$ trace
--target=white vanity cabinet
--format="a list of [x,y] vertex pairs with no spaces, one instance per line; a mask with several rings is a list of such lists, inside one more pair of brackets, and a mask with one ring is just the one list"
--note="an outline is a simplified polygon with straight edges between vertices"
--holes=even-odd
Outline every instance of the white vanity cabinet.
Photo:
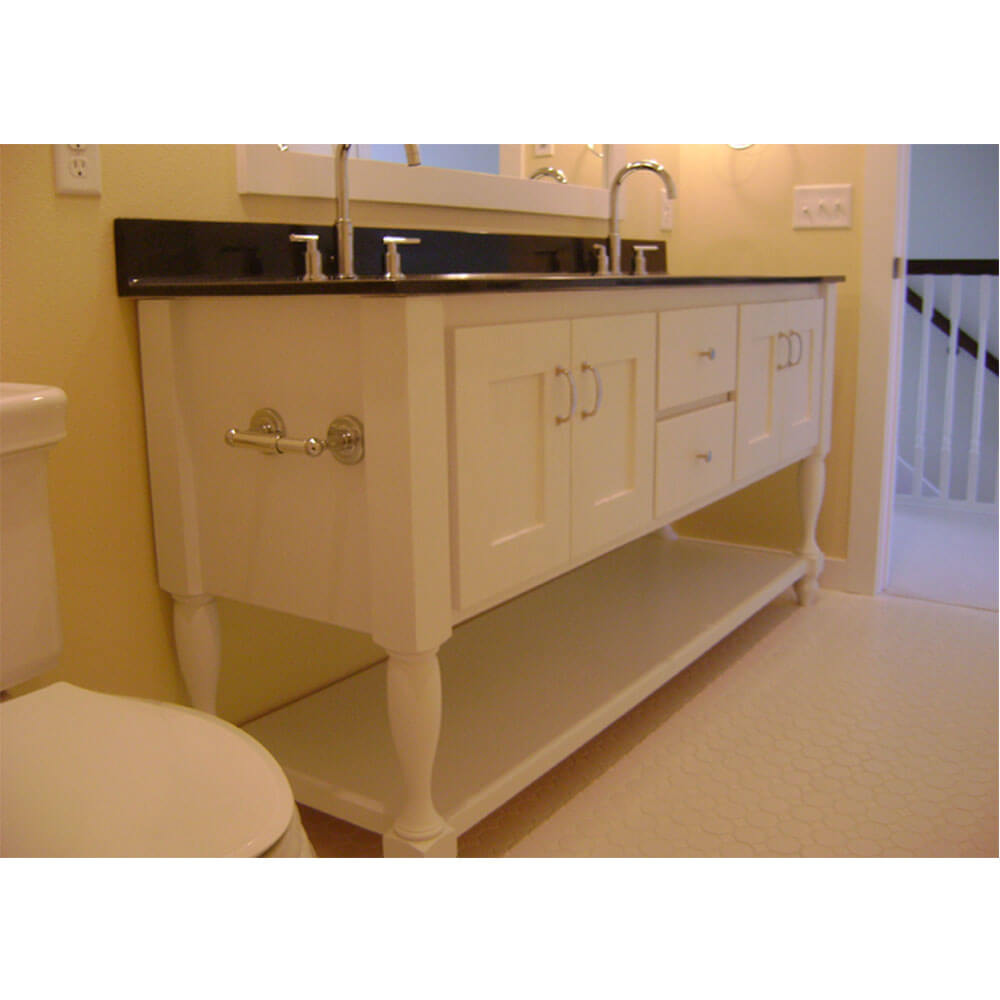
[[450,335],[453,357],[451,388],[454,402],[450,430],[454,440],[452,504],[456,611],[470,610],[573,563],[648,524],[652,517],[653,360],[655,351],[655,316],[645,314],[456,328]]
[[[213,711],[220,654],[216,596],[268,607],[369,633],[388,655],[384,661],[245,725],[283,765],[299,802],[382,833],[387,855],[452,856],[464,832],[626,712],[791,585],[808,604],[823,564],[815,533],[829,446],[836,283],[820,279],[666,279],[588,287],[377,294],[334,283],[306,294],[173,296],[139,302],[142,371],[160,584],[175,600],[175,637],[181,669],[196,707]],[[669,523],[793,462],[800,463],[801,544],[782,553],[675,537]],[[354,465],[302,452],[309,439],[346,414],[363,425],[364,459]],[[282,414],[297,447],[256,447],[251,416],[269,408]],[[230,427],[239,428],[245,447],[226,447]]]

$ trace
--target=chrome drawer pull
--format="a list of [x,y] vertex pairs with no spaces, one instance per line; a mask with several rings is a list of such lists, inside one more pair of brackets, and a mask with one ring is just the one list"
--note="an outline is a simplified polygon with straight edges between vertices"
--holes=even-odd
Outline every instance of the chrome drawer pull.
[[557,425],[570,421],[575,413],[577,402],[576,386],[571,372],[560,366],[555,369],[556,376],[565,376],[569,382],[570,392],[570,405],[568,414],[565,416],[556,415],[555,419]]
[[581,418],[586,418],[596,416],[601,407],[603,396],[603,383],[597,368],[585,362],[581,366],[581,371],[587,371],[591,372],[595,380],[596,392],[596,397],[593,409],[581,411]]
[[364,455],[363,427],[357,419],[351,416],[341,416],[330,424],[325,438],[309,437],[305,439],[286,438],[284,421],[278,412],[270,408],[256,410],[251,419],[249,430],[240,430],[234,427],[227,429],[224,438],[227,444],[234,447],[252,447],[271,454],[301,453],[309,457],[317,457],[328,450],[342,464],[355,464],[361,461]]
[[710,361],[714,361],[716,357],[716,352],[713,346],[707,350],[703,350],[698,352],[698,356],[707,358]]
[[707,464],[712,462],[713,458],[713,454],[711,450],[702,453],[698,453],[695,457],[698,459],[703,460]]

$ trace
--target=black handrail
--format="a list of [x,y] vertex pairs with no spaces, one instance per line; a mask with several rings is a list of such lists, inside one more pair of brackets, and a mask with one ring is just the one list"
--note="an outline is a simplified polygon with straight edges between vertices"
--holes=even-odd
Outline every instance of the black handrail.
[[[968,275],[998,275],[998,259],[911,259],[906,262],[906,275],[951,275],[955,274]],[[978,357],[979,347],[977,339],[959,327],[958,332],[958,349],[963,350],[974,358]],[[935,308],[931,318],[932,325],[950,336],[951,328],[951,319]],[[924,304],[923,297],[907,286],[906,295],[907,304],[923,314]],[[994,375],[998,374],[998,358],[987,350],[985,361],[986,366]]]
[[907,259],[906,264],[906,271],[907,275],[926,274],[942,274],[949,275],[953,274],[974,275],[998,275],[998,259]]

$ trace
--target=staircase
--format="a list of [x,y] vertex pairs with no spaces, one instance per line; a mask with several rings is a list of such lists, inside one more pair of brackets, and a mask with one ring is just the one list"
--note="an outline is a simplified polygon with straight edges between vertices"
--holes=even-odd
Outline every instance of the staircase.
[[896,498],[908,504],[988,513],[997,511],[998,394],[997,259],[987,260],[907,260],[907,288],[897,453]]

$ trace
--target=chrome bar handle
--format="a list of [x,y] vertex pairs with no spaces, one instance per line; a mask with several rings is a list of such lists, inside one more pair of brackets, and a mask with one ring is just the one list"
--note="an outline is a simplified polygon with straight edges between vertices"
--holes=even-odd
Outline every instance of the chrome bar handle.
[[555,370],[556,376],[565,376],[568,381],[570,389],[570,405],[568,414],[565,416],[556,415],[555,420],[557,425],[565,423],[571,420],[575,412],[577,403],[577,396],[575,382],[570,371],[558,365]]
[[780,331],[777,335],[777,339],[780,347],[780,341],[783,339],[788,342],[788,347],[786,355],[786,362],[784,363],[779,362],[776,367],[776,370],[781,371],[791,366],[790,362],[791,352],[791,340],[788,334]]
[[581,366],[581,371],[585,372],[590,371],[594,377],[596,388],[596,397],[593,409],[581,411],[581,418],[586,418],[596,416],[601,407],[603,396],[603,386],[601,377],[598,369],[588,363],[584,362]]
[[252,416],[249,429],[243,430],[233,427],[225,432],[224,439],[227,444],[234,447],[252,447],[274,455],[297,453],[316,458],[328,450],[339,461],[345,464],[355,464],[363,459],[364,451],[363,427],[356,418],[349,416],[339,417],[330,424],[325,438],[309,437],[305,439],[295,439],[285,436],[285,425],[279,413],[271,408],[264,408],[256,411]]
[[[788,367],[792,367],[796,366],[801,362],[803,351],[803,340],[801,335],[797,331],[791,330],[789,336],[789,362]],[[791,360],[791,339],[794,338],[798,343],[799,349],[794,361]]]

